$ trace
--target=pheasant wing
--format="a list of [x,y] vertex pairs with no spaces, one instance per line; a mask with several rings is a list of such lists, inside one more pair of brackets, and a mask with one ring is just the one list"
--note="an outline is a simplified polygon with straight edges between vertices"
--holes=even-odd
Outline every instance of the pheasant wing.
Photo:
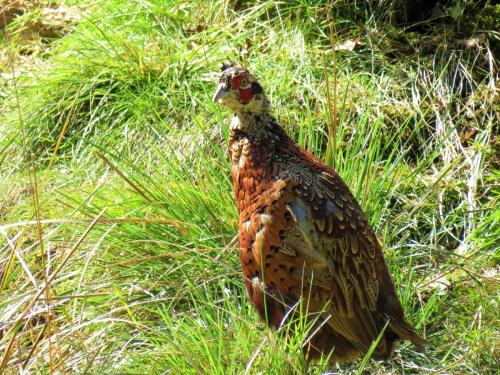
[[[287,167],[288,175],[284,176],[287,181],[288,191],[292,197],[286,206],[293,218],[283,242],[284,247],[292,250],[300,260],[294,263],[303,263],[303,268],[291,274],[295,279],[302,278],[301,284],[296,280],[294,285],[302,285],[302,290],[295,289],[295,293],[306,294],[310,301],[310,306],[317,309],[326,309],[330,313],[328,324],[360,350],[367,351],[386,323],[389,322],[388,333],[379,344],[377,351],[381,355],[391,350],[389,344],[397,338],[410,339],[416,346],[422,346],[424,342],[404,319],[404,314],[382,254],[381,247],[361,209],[345,184],[335,172],[315,157],[301,150],[304,157],[296,163],[294,168]],[[388,343],[385,338],[392,338]]]

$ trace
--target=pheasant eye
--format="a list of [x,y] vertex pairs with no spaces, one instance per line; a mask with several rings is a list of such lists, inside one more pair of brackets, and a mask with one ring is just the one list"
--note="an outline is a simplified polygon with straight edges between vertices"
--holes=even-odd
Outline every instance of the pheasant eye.
[[244,86],[243,87],[247,85],[248,83],[248,82],[247,78],[242,78],[240,84],[240,86]]

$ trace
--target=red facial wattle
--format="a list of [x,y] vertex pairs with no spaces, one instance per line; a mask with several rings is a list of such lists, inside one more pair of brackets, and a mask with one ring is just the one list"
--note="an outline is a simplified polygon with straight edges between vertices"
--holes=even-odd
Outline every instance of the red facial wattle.
[[234,90],[239,89],[240,84],[243,77],[241,76],[237,76],[233,78],[231,84],[231,88]]
[[252,97],[252,90],[251,85],[246,85],[249,87],[240,87],[241,82],[243,78],[243,76],[238,76],[234,78],[233,79],[231,85],[233,90],[238,90],[240,98],[240,102],[244,104],[245,104],[249,103]]
[[249,102],[251,100],[252,94],[252,88],[250,87],[246,88],[241,88],[239,89],[240,101],[245,104]]

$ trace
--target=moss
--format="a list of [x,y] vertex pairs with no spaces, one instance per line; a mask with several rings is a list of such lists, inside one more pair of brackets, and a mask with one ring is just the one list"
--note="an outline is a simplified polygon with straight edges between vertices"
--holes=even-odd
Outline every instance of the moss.
[[495,5],[487,4],[482,10],[476,14],[472,14],[466,18],[475,29],[484,30],[494,30],[496,31],[500,29],[500,5]]

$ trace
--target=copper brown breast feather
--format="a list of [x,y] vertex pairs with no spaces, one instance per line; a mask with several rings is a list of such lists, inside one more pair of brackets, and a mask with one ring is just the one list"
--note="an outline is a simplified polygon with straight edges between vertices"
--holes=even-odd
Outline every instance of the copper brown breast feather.
[[408,340],[421,349],[425,342],[406,320],[382,253],[381,246],[358,204],[346,185],[334,170],[313,155],[297,146],[272,116],[269,103],[261,86],[248,71],[232,64],[225,64],[214,99],[235,112],[230,127],[229,151],[232,163],[232,176],[239,215],[239,235],[241,264],[247,289],[251,300],[263,320],[275,327],[282,325],[291,308],[302,298],[307,301],[308,314],[320,316],[311,332],[315,332],[305,345],[306,355],[311,358],[333,351],[333,359],[340,362],[350,360],[366,352],[385,327],[384,333],[372,357],[385,360],[392,354],[396,339]]

